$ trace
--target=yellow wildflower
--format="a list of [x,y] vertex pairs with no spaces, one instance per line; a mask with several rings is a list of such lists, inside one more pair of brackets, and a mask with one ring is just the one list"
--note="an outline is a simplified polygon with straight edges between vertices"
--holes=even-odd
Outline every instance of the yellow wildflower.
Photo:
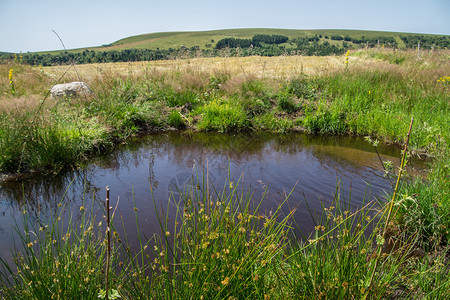
[[222,282],[221,280],[222,285],[223,285],[227,286],[229,283],[229,277],[226,277]]

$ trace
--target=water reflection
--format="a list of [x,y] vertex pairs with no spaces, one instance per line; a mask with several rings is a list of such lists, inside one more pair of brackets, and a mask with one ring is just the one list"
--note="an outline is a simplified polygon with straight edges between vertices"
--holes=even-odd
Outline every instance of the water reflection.
[[[187,179],[194,173],[202,174],[207,168],[210,182],[220,190],[228,177],[235,183],[239,181],[243,191],[251,191],[258,202],[268,186],[268,192],[262,206],[263,210],[270,211],[295,187],[289,201],[289,208],[300,205],[295,217],[307,229],[311,227],[309,212],[302,202],[307,198],[310,209],[320,211],[322,203],[331,201],[337,182],[341,183],[344,194],[348,195],[351,187],[353,206],[360,206],[367,191],[369,199],[383,196],[385,191],[390,189],[389,183],[383,176],[382,167],[372,146],[361,138],[351,137],[320,137],[298,134],[277,135],[271,134],[248,134],[230,135],[185,132],[150,135],[136,139],[108,154],[93,160],[80,170],[68,170],[56,176],[45,176],[25,178],[15,182],[1,183],[0,190],[0,252],[2,257],[11,245],[11,226],[20,211],[25,210],[40,218],[55,212],[61,200],[75,211],[85,202],[90,203],[92,199],[104,199],[106,186],[110,186],[112,202],[119,201],[118,214],[124,221],[130,241],[136,235],[133,207],[137,205],[141,229],[149,236],[159,228],[153,201],[150,192],[151,185],[156,204],[166,208],[170,190],[174,191],[174,184],[187,183]],[[398,163],[399,149],[381,145],[379,150],[383,158]],[[173,206],[168,213],[173,214]]]

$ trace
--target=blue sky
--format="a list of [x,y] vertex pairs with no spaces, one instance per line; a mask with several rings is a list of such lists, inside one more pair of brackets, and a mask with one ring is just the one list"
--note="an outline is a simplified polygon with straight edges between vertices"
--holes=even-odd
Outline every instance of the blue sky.
[[440,34],[450,35],[450,0],[341,0],[325,0],[291,1],[285,0],[259,1],[229,0],[215,1],[197,0],[183,1],[177,0],[153,1],[131,0],[76,0],[72,1],[50,0],[0,0],[0,51],[22,52],[63,49],[52,29],[60,35],[68,49],[107,44],[128,36],[154,32],[173,31],[192,31],[239,28],[331,29],[356,29]]

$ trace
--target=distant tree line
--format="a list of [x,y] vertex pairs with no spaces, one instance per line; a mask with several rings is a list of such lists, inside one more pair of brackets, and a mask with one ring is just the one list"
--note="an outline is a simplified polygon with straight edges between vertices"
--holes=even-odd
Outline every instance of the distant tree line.
[[[22,62],[26,64],[48,66],[56,65],[97,63],[116,62],[125,62],[163,60],[179,58],[234,56],[249,56],[253,55],[268,56],[293,55],[323,56],[336,54],[337,55],[343,54],[347,49],[356,44],[362,47],[375,47],[379,45],[385,45],[397,48],[397,43],[394,37],[368,37],[354,38],[347,35],[343,36],[339,35],[326,36],[318,35],[290,39],[286,36],[280,35],[266,35],[260,34],[254,36],[250,39],[226,38],[218,41],[215,46],[202,49],[198,46],[188,48],[183,46],[177,49],[134,49],[101,51],[85,50],[81,52],[71,52],[65,51],[55,54],[23,53]],[[443,48],[450,47],[450,36],[403,35],[399,37],[408,48],[416,48],[419,41],[422,49]],[[14,60],[14,53],[0,53],[0,60]],[[330,43],[329,40],[339,41],[340,43]]]
[[253,36],[252,39],[227,38],[222,39],[218,41],[215,48],[217,49],[232,48],[238,48],[259,47],[263,47],[264,44],[269,45],[276,45],[288,42],[289,38],[287,36],[279,35],[269,35],[259,34]]
[[261,46],[259,42],[254,42],[250,39],[229,38],[225,38],[218,41],[215,48],[217,49],[232,48],[247,48],[252,46],[255,47],[259,47]]
[[327,41],[320,43],[315,40],[311,42],[302,40],[297,42],[297,49],[302,55],[313,56],[325,56],[334,54],[339,55],[345,52],[347,48],[345,44],[341,47],[336,46],[331,44]]
[[450,47],[450,36],[434,36],[414,35],[407,35],[403,36],[400,36],[401,39],[408,48],[415,48],[417,47],[419,42],[420,42],[420,47],[424,49],[441,48],[446,48]]
[[[450,47],[450,36],[426,35],[404,35],[399,37],[404,43],[406,48],[416,48],[419,42],[422,49],[442,48],[441,49]],[[353,38],[347,35],[345,36],[337,35],[333,35],[329,38],[332,40],[351,42],[355,44],[361,45],[365,45],[369,47],[374,47],[380,45],[387,45],[393,47],[398,47],[398,44],[394,37],[382,37],[384,36],[368,38],[363,36],[360,38]]]
[[398,47],[397,43],[394,37],[381,37],[383,36],[377,37],[368,38],[364,36],[360,38],[353,38],[347,35],[343,36],[339,35],[332,35],[329,39],[339,41],[343,40],[345,42],[351,42],[355,44],[362,45],[371,48],[380,45],[387,45],[393,47]]
[[[118,51],[114,50],[106,51],[101,51],[85,50],[82,52],[77,53],[65,51],[55,54],[23,53],[23,63],[34,65],[50,66],[57,65],[65,65],[73,63],[78,64],[117,62],[126,62],[141,61],[162,60],[173,59],[179,57],[193,57],[200,51],[198,46],[190,48],[182,47],[178,49],[159,49],[155,50],[149,49],[129,49]],[[12,59],[15,54],[4,54],[2,59]]]
[[253,36],[252,41],[254,43],[276,44],[280,44],[288,42],[289,38],[287,36],[279,35],[269,35],[259,34]]

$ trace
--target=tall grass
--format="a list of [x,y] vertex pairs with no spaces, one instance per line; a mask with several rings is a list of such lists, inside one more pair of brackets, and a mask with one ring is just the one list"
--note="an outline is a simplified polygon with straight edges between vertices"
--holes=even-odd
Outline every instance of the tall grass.
[[[333,201],[318,219],[312,215],[316,223],[315,231],[306,239],[299,237],[299,230],[296,226],[294,209],[283,214],[286,198],[270,213],[261,211],[259,207],[264,199],[253,199],[252,191],[244,192],[238,182],[227,181],[220,191],[208,183],[207,174],[193,176],[191,187],[180,187],[176,194],[181,198],[171,198],[166,209],[156,207],[158,200],[154,199],[161,231],[155,235],[140,226],[138,210],[136,210],[136,229],[138,233],[138,244],[128,244],[126,234],[119,235],[111,223],[112,240],[110,288],[112,298],[135,299],[307,299],[315,298],[357,299],[449,297],[448,263],[445,259],[445,251],[425,258],[414,256],[410,245],[398,247],[381,255],[375,253],[388,242],[382,237],[384,208],[373,202],[367,203],[356,211],[350,211],[350,198],[344,199],[338,187]],[[59,212],[47,222],[38,223],[24,214],[21,223],[17,225],[21,243],[14,251],[14,266],[2,261],[0,296],[6,299],[91,299],[105,296],[106,279],[105,268],[108,250],[104,221],[96,221],[94,209],[87,211],[83,205],[78,223],[74,221],[74,215],[65,214],[62,205]],[[176,209],[175,219],[169,219],[168,209],[175,204]]]
[[[380,218],[374,218],[374,210],[376,206],[374,203],[366,203],[360,210],[353,212],[348,209],[349,202],[341,197],[338,189],[336,196],[330,207],[324,207],[324,212],[321,217],[316,223],[315,231],[307,242],[295,237],[287,248],[287,258],[285,264],[280,265],[278,276],[283,290],[283,296],[289,298],[310,299],[314,298],[339,299],[364,299],[368,294],[370,298],[383,298],[389,296],[397,287],[396,277],[402,272],[401,265],[404,260],[404,256],[394,254],[382,259],[374,254],[376,247],[381,247],[383,243],[381,239],[381,225]],[[372,272],[376,274],[375,280],[371,281]],[[382,260],[382,264],[377,265],[377,260]]]
[[[407,53],[369,50],[371,51],[351,53],[347,69],[343,56],[340,65],[332,64],[324,65],[318,58],[314,72],[304,66],[312,58],[275,58],[271,61],[264,58],[230,58],[230,66],[216,59],[128,64],[118,64],[116,69],[99,65],[77,66],[77,74],[66,73],[62,80],[69,81],[84,77],[96,94],[90,99],[45,100],[43,111],[36,110],[44,92],[49,89],[58,68],[45,69],[33,68],[12,62],[1,66],[0,90],[3,94],[0,106],[2,120],[0,128],[1,144],[13,154],[0,157],[0,165],[3,171],[25,171],[72,165],[73,161],[63,159],[59,151],[41,151],[55,156],[54,161],[42,159],[31,151],[42,146],[21,149],[24,145],[47,139],[50,148],[50,140],[64,148],[77,160],[98,149],[146,130],[163,130],[169,127],[186,128],[195,130],[229,132],[254,130],[271,131],[303,130],[316,134],[343,134],[352,133],[375,136],[387,142],[401,143],[409,119],[413,114],[416,121],[411,143],[415,153],[428,155],[448,149],[449,127],[447,115],[448,107],[448,81],[440,81],[450,70],[445,51],[431,54],[418,61]],[[395,64],[372,59],[378,55],[405,55],[405,63]],[[15,96],[11,95],[7,72],[14,68]],[[32,162],[22,164],[15,158],[26,155]],[[40,130],[45,137],[33,138],[32,130]],[[276,69],[272,63],[283,59],[283,68]],[[73,153],[69,148],[80,145]],[[290,69],[299,71],[293,76]],[[73,128],[69,134],[64,128]],[[31,122],[37,118],[40,122]]]
[[61,113],[61,109],[48,111],[44,115],[36,109],[29,111],[17,111],[0,113],[0,142],[2,153],[0,160],[0,167],[3,171],[12,172],[18,172],[43,169],[53,171],[58,170],[68,165],[73,165],[82,160],[90,153],[108,144],[110,140],[105,130],[93,119],[84,122],[79,117],[78,113],[68,109]]
[[[14,266],[0,259],[2,267],[1,276],[1,297],[5,299],[94,299],[105,285],[104,260],[107,250],[104,237],[104,231],[102,220],[96,220],[94,211],[87,212],[84,205],[80,208],[81,214],[77,220],[77,213],[67,213],[63,204],[53,216],[47,221],[37,220],[29,216],[27,212],[23,212],[20,223],[16,223],[15,228],[20,238],[13,251]],[[112,263],[114,272],[113,287],[118,286],[120,282],[119,258],[116,254],[119,248],[114,248],[114,259]]]

